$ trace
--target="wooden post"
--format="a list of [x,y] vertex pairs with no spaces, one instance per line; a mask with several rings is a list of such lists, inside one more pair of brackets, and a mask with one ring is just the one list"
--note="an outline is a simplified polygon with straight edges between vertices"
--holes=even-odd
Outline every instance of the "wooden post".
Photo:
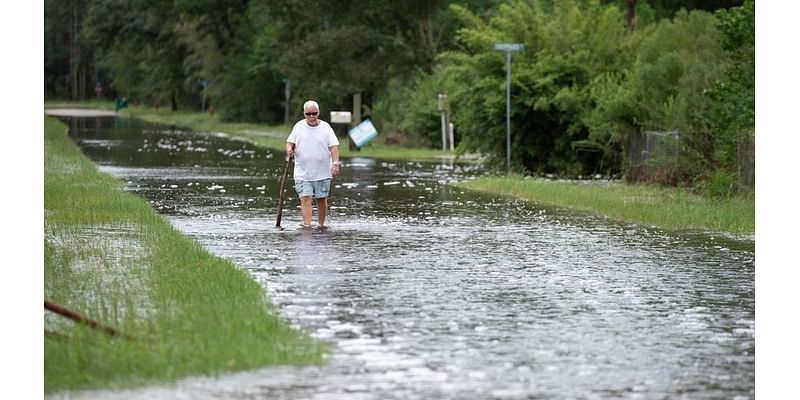
[[440,93],[438,96],[437,108],[441,113],[441,124],[442,146],[442,150],[445,151],[447,150],[447,135],[449,123],[449,119],[447,111],[447,95],[444,93]]
[[[357,126],[361,121],[361,92],[353,94],[353,116],[350,128]],[[358,151],[360,150],[355,144],[348,134],[349,150],[354,151]]]
[[[449,122],[448,127],[450,150],[452,153],[454,150],[454,132],[453,134],[454,124],[451,122]],[[448,121],[449,121],[449,115],[448,117]]]

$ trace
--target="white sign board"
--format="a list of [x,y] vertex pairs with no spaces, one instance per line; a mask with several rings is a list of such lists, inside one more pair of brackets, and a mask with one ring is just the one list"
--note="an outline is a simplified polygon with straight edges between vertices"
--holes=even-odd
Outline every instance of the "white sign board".
[[347,111],[330,111],[330,123],[339,123],[348,124],[352,122],[351,112]]
[[348,135],[350,136],[356,146],[360,148],[365,144],[376,137],[378,133],[376,129],[369,119],[366,119],[359,124],[348,131]]

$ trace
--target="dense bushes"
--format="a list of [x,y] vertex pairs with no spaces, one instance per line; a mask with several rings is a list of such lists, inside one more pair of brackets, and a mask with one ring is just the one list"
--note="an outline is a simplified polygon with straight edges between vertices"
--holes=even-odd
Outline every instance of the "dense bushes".
[[[626,33],[622,9],[595,1],[518,1],[500,6],[492,18],[482,18],[459,6],[451,6],[465,27],[458,31],[459,49],[440,54],[440,65],[431,74],[420,72],[413,82],[413,88],[403,87],[392,97],[392,112],[385,112],[386,127],[413,135],[424,134],[434,146],[437,132],[436,92],[445,91],[449,94],[460,151],[480,152],[501,159],[505,157],[505,66],[503,54],[492,49],[495,42],[517,42],[525,44],[525,51],[512,54],[512,167],[530,173],[623,175],[632,180],[642,180],[671,185],[694,185],[713,195],[728,195],[736,191],[736,140],[754,131],[754,3],[714,13],[680,10],[671,18],[648,24],[640,22],[636,31]],[[639,145],[649,135],[660,135],[661,139],[650,147]],[[646,151],[632,158],[632,151]]]

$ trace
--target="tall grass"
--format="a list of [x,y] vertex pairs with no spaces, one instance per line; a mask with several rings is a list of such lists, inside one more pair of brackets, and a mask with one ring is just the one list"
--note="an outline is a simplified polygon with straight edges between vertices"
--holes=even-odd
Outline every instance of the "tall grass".
[[182,235],[152,210],[145,200],[124,191],[119,181],[98,171],[65,134],[66,126],[51,118],[45,118],[45,297],[131,335],[136,339],[116,338],[49,314],[45,315],[45,328],[67,337],[45,339],[45,391],[128,386],[146,383],[171,381],[187,375],[213,374],[270,365],[320,363],[327,350],[326,346],[280,320],[261,287],[244,271],[227,261],[210,254],[196,242]]
[[507,177],[485,177],[459,183],[459,187],[521,198],[531,201],[551,205],[566,207],[617,220],[673,230],[703,230],[734,233],[755,233],[755,202],[753,196],[724,199],[711,199],[692,194],[682,189],[639,185],[632,185],[615,182],[569,181],[554,181],[542,179],[530,179],[512,175]]

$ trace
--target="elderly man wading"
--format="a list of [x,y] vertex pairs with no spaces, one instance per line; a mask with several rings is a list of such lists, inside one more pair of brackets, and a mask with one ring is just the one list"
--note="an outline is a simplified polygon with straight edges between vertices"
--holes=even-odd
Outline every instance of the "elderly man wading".
[[329,195],[332,178],[338,175],[340,166],[338,144],[338,140],[333,130],[329,124],[319,118],[319,105],[313,99],[305,102],[303,108],[305,118],[295,124],[287,140],[287,153],[289,157],[295,156],[295,165],[293,177],[295,182],[295,190],[300,198],[301,210],[303,220],[301,227],[310,229],[312,217],[312,198],[316,200],[318,214],[317,219],[319,228],[325,228],[325,220],[328,206],[327,199]]

